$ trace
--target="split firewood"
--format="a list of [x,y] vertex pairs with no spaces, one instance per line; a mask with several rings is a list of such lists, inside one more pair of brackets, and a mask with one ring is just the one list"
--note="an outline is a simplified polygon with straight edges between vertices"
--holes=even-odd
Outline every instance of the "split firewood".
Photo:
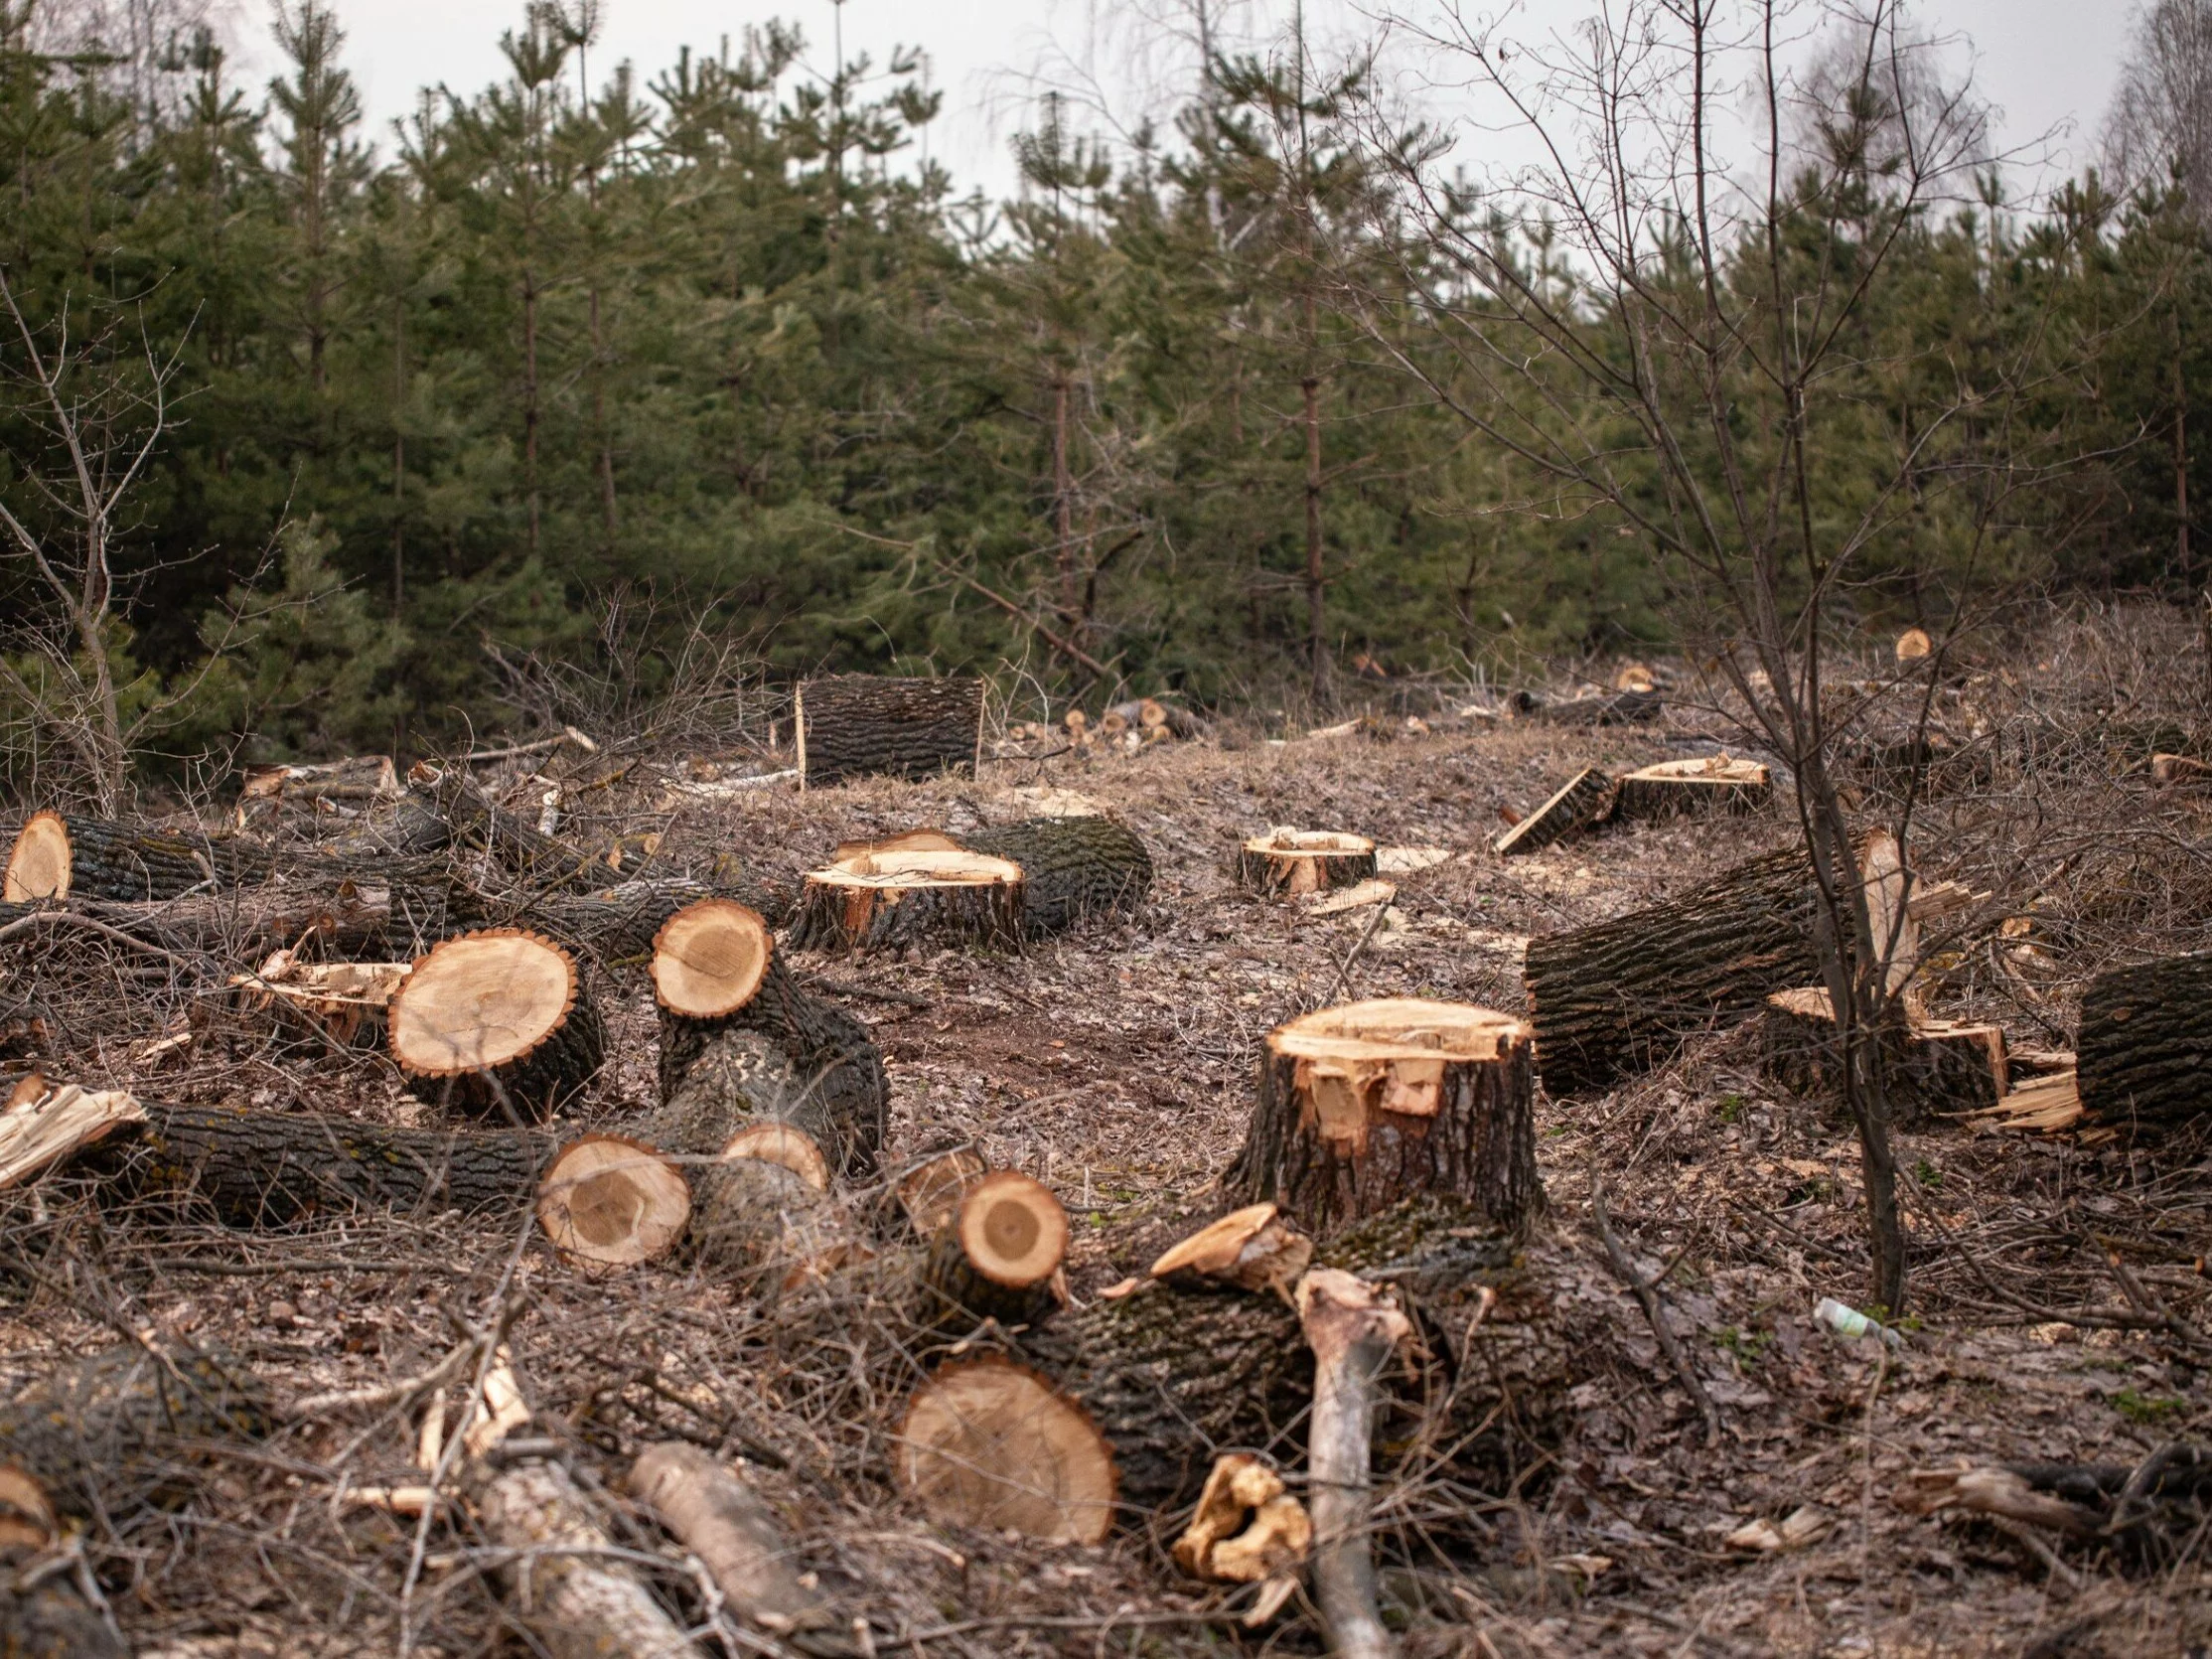
[[1893,1500],[1908,1513],[1927,1515],[1949,1511],[1982,1514],[2126,1548],[2138,1558],[2164,1559],[2199,1533],[2207,1504],[2212,1502],[2212,1450],[2182,1440],[2163,1444],[2133,1465],[2037,1462],[1912,1470]]
[[731,900],[709,898],[670,916],[655,939],[652,969],[660,1019],[660,1110],[638,1127],[640,1135],[665,1152],[723,1154],[739,1131],[757,1124],[780,1124],[811,1142],[822,1170],[830,1177],[871,1175],[881,1150],[888,1109],[888,1089],[880,1051],[863,1025],[841,1009],[803,990],[791,978],[762,916]]
[[1534,703],[1517,709],[1517,717],[1542,724],[1595,726],[1649,722],[1658,718],[1664,706],[1660,695],[1650,691],[1624,690],[1549,703]]
[[265,849],[236,838],[193,836],[48,811],[33,814],[17,833],[0,884],[0,898],[13,904],[74,897],[123,901],[168,900],[197,889],[225,887],[267,874],[273,859]]
[[793,1539],[774,1509],[739,1473],[698,1446],[672,1440],[648,1446],[637,1458],[624,1483],[629,1494],[652,1510],[668,1532],[700,1561],[730,1610],[748,1625],[780,1638],[834,1628],[834,1616],[825,1596],[802,1573]]
[[1251,1202],[1274,1201],[1320,1237],[1427,1191],[1465,1199],[1489,1221],[1517,1229],[1542,1211],[1544,1191],[1536,1167],[1533,1105],[1534,1069],[1529,1027],[1520,1019],[1470,1005],[1402,998],[1356,1003],[1306,1014],[1274,1030],[1266,1039],[1256,1101],[1246,1144],[1224,1178],[1225,1189]]
[[690,1190],[679,1167],[648,1146],[618,1135],[594,1133],[567,1143],[553,1159],[540,1183],[535,1214],[546,1235],[565,1259],[596,1269],[617,1270],[655,1261],[670,1252],[684,1236],[691,1214]]
[[1300,1320],[1315,1362],[1312,1412],[1308,1430],[1308,1477],[1312,1500],[1314,1587],[1333,1653],[1343,1659],[1388,1659],[1398,1648],[1381,1621],[1371,1542],[1373,1433],[1386,1370],[1412,1334],[1410,1322],[1372,1284],[1335,1269],[1309,1271],[1295,1291]]
[[821,787],[870,774],[919,780],[949,772],[972,771],[980,753],[984,682],[972,678],[925,679],[843,675],[806,680],[795,691],[795,725],[801,788]]
[[463,1110],[479,1117],[510,1112],[531,1120],[545,1120],[596,1079],[604,1060],[604,1025],[571,954],[536,934],[500,927],[446,940],[416,962],[387,1007],[387,1044],[392,1058],[409,1076],[440,1087]]
[[85,1598],[73,1572],[54,1507],[40,1482],[14,1464],[0,1464],[0,1652],[28,1659],[128,1659],[129,1649],[107,1620]]
[[995,1355],[943,1364],[914,1392],[895,1437],[894,1470],[901,1487],[933,1521],[1005,1531],[1049,1542],[1097,1544],[1112,1523],[1116,1491],[1115,1451],[1085,1410],[1033,1370]]
[[1150,1267],[1150,1277],[1182,1290],[1214,1285],[1253,1291],[1272,1290],[1285,1296],[1310,1264],[1314,1245],[1281,1216],[1276,1205],[1270,1202],[1244,1207],[1204,1227],[1163,1253]]
[[876,849],[860,852],[808,874],[790,934],[794,948],[856,952],[911,945],[1018,944],[1025,930],[1022,866],[1010,860],[961,850]]
[[925,1295],[922,1323],[940,1328],[964,1330],[985,1319],[1007,1329],[1035,1324],[1056,1303],[1055,1284],[1067,1250],[1069,1231],[1065,1211],[1050,1189],[1023,1173],[1001,1170],[983,1176],[966,1188],[951,1221],[932,1241],[921,1277]]
[[2085,1111],[2107,1125],[2169,1130],[2198,1119],[2212,1100],[2205,1083],[2212,1074],[2212,952],[2161,959],[2097,975],[2083,991],[2076,1045],[2081,1103]]
[[[1954,1117],[1994,1108],[2011,1087],[2002,1026],[1940,1020],[1894,1004],[1894,1023],[1879,1037],[1887,1058],[1891,1110],[1897,1123],[1912,1128],[1932,1118]],[[1760,1036],[1763,1068],[1768,1076],[1802,1094],[1832,1093],[1842,1089],[1843,1058],[1830,994],[1825,986],[1808,986],[1775,993],[1767,999]]]
[[1664,762],[1632,772],[1620,779],[1612,816],[1619,821],[1646,821],[1672,817],[1750,813],[1765,805],[1772,796],[1771,774],[1765,764],[1718,755]]
[[44,1077],[34,1073],[14,1088],[5,1113],[0,1113],[0,1190],[15,1187],[121,1131],[133,1131],[148,1121],[146,1113],[134,1097],[124,1091],[88,1091],[71,1083],[51,1088]]
[[1593,767],[1577,773],[1551,797],[1493,842],[1494,850],[1504,857],[1533,853],[1607,816],[1614,785],[1607,774]]
[[411,964],[364,962],[302,963],[289,951],[278,951],[256,973],[232,976],[230,983],[237,1006],[246,1012],[271,1014],[283,1028],[315,1035],[336,1048],[374,1046],[382,1039],[389,1000],[410,973]]
[[1367,837],[1344,832],[1296,830],[1284,826],[1248,839],[1239,851],[1236,874],[1240,885],[1256,893],[1300,895],[1354,885],[1377,874],[1376,843]]
[[1094,918],[1133,911],[1148,894],[1153,875],[1153,861],[1142,840],[1125,827],[1104,816],[1042,816],[964,835],[959,843],[967,852],[1007,860],[1020,867],[1024,933],[1033,938],[1057,934]]
[[1191,1577],[1215,1583],[1260,1583],[1294,1575],[1304,1564],[1312,1543],[1312,1524],[1304,1506],[1287,1491],[1280,1475],[1262,1459],[1246,1453],[1228,1453],[1218,1458],[1202,1492],[1193,1519],[1171,1549],[1178,1568]]

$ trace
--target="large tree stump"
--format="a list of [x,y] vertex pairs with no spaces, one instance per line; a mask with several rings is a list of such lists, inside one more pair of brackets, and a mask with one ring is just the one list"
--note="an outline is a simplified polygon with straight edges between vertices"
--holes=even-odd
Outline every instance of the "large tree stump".
[[1765,805],[1772,795],[1771,774],[1764,764],[1717,755],[1665,762],[1629,773],[1620,780],[1613,815],[1619,821],[1657,820],[1671,817],[1750,813]]
[[923,1322],[939,1327],[965,1330],[988,1318],[1009,1329],[1034,1323],[1057,1303],[1053,1286],[1067,1249],[1069,1231],[1065,1211],[1049,1189],[1026,1174],[997,1170],[968,1186],[951,1222],[933,1239],[921,1278],[927,1296]]
[[184,836],[130,825],[46,812],[34,813],[19,830],[0,881],[0,899],[18,903],[74,897],[122,901],[169,900],[197,888],[221,888],[267,873],[272,861],[264,849],[228,838]]
[[463,1110],[482,1117],[510,1110],[526,1119],[545,1120],[595,1079],[604,1060],[604,1027],[570,954],[540,936],[515,929],[488,929],[443,942],[416,963],[387,1007],[387,1040],[392,1059],[411,1077],[440,1085]]
[[1033,938],[1056,934],[1096,917],[1129,912],[1143,901],[1153,878],[1153,862],[1142,840],[1123,826],[1101,816],[1036,818],[969,834],[960,841],[967,851],[1012,861],[1022,870],[1024,931]]
[[1236,871],[1239,884],[1249,890],[1264,894],[1302,895],[1350,886],[1377,874],[1376,844],[1368,837],[1342,832],[1279,828],[1246,840],[1239,852]]
[[811,1140],[829,1176],[872,1175],[883,1143],[889,1097],[880,1052],[863,1025],[842,1010],[802,990],[787,973],[763,919],[750,908],[722,898],[694,903],[668,920],[656,937],[652,970],[660,1015],[660,1110],[642,1123],[637,1132],[665,1151],[717,1153],[748,1124],[782,1123]]
[[2093,979],[2083,993],[2076,1046],[2080,1098],[2083,1108],[2108,1125],[2167,1129],[2198,1119],[2212,1103],[2212,952],[2168,958],[2102,974]]
[[1553,1097],[1604,1088],[1627,1073],[1664,1062],[1686,1038],[1723,1017],[1757,1011],[1771,992],[1819,980],[1821,970],[1813,942],[1817,900],[1810,863],[1804,851],[1794,848],[1743,862],[1692,895],[1595,925],[1536,937],[1529,945],[1524,969],[1541,1076]]
[[[1993,1108],[2010,1089],[2007,1057],[2002,1026],[1938,1020],[1913,1013],[1885,1038],[1890,1109],[1895,1123],[1906,1128]],[[1828,991],[1821,985],[1776,992],[1766,1000],[1760,1033],[1762,1067],[1769,1077],[1802,1094],[1839,1093],[1844,1081],[1841,1040]]]
[[1016,945],[1023,936],[1024,892],[1021,866],[1006,859],[962,851],[904,849],[860,852],[808,875],[790,936],[794,948],[857,952],[904,946],[976,943]]
[[921,679],[844,675],[806,680],[794,695],[797,754],[802,788],[826,786],[869,774],[916,780],[974,768],[979,754],[984,687],[980,679]]
[[1424,1192],[1460,1197],[1495,1224],[1518,1229],[1542,1210],[1544,1196],[1536,1165],[1530,1031],[1524,1021],[1467,1004],[1390,998],[1315,1011],[1277,1028],[1266,1040],[1255,1107],[1246,1145],[1224,1179],[1225,1188],[1245,1202],[1273,1201],[1319,1237]]
[[1552,796],[1493,842],[1495,851],[1502,856],[1526,855],[1547,847],[1605,815],[1614,787],[1607,773],[1588,767],[1574,776]]

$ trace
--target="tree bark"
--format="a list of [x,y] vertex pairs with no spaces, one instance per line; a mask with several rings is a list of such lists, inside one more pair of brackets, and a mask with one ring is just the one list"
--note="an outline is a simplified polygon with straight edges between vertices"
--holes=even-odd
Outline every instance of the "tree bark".
[[[1991,1108],[2009,1091],[2009,1075],[2003,1030],[1997,1025],[1958,1023],[1916,1018],[1892,1035],[1885,1060],[1893,1122],[1904,1129]],[[1802,1094],[1840,1094],[1843,1086],[1841,1039],[1826,988],[1813,985],[1775,993],[1766,1000],[1760,1034],[1762,1068],[1770,1078]]]
[[668,1532],[700,1560],[731,1610],[748,1624],[778,1637],[832,1628],[833,1616],[820,1589],[804,1583],[795,1542],[774,1509],[741,1475],[698,1446],[672,1441],[650,1445],[639,1455],[626,1480],[628,1492],[655,1512]]
[[474,1117],[516,1115],[536,1122],[548,1118],[597,1078],[605,1057],[605,1025],[571,955],[538,936],[512,929],[487,929],[448,939],[416,962],[387,1009],[387,1047],[399,1068]]
[[1024,933],[1032,939],[1061,933],[1093,918],[1133,911],[1147,895],[1153,876],[1153,862],[1142,840],[1126,828],[1104,817],[1036,818],[969,834],[959,842],[968,851],[1017,863],[1022,871]]
[[274,860],[264,848],[231,838],[182,835],[117,822],[42,812],[32,815],[19,831],[0,883],[0,896],[10,903],[72,897],[125,901],[170,900],[197,888],[222,888],[266,874]]
[[811,679],[801,684],[795,696],[797,750],[803,788],[827,786],[869,774],[914,779],[973,769],[979,751],[984,682],[975,679],[916,679],[847,675]]
[[2199,1119],[2212,1102],[2212,952],[2163,959],[2099,975],[2083,992],[2076,1047],[2082,1106],[2105,1124],[2170,1130]]
[[794,949],[863,952],[913,945],[1018,945],[1024,933],[1024,885],[1018,864],[962,851],[912,850],[861,854],[808,876],[788,938]]
[[1493,842],[1495,851],[1502,856],[1517,856],[1535,852],[1603,818],[1608,811],[1613,790],[1612,780],[1602,771],[1591,767],[1578,773],[1547,801]]
[[1236,871],[1239,885],[1256,893],[1301,895],[1346,887],[1374,876],[1378,869],[1375,843],[1367,837],[1339,832],[1278,830],[1248,839],[1239,852]]

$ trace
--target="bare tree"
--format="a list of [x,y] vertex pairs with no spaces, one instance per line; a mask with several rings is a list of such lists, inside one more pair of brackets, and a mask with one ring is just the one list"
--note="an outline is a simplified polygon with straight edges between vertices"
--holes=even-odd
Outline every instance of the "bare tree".
[[2124,189],[2155,186],[2177,176],[2188,192],[2198,222],[2212,224],[2212,4],[2206,0],[2158,0],[2138,12],[2132,48],[2107,120],[2105,146],[2110,168]]

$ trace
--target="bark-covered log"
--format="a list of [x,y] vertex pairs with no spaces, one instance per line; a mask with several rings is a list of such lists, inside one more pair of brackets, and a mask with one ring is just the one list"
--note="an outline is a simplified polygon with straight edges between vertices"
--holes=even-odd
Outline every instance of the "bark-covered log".
[[1008,1329],[1037,1323],[1056,1303],[1053,1285],[1069,1244],[1066,1212],[1048,1188],[1027,1175],[1000,1170],[982,1177],[967,1189],[951,1224],[932,1240],[922,1274],[924,1324],[963,1333],[987,1318]]
[[1606,725],[1649,722],[1658,718],[1665,704],[1659,693],[1650,691],[1621,691],[1548,703],[1535,703],[1518,711],[1518,717],[1532,722],[1556,725]]
[[1302,1279],[1295,1293],[1302,1326],[1315,1360],[1314,1396],[1308,1434],[1313,1533],[1312,1576],[1332,1654],[1339,1659],[1390,1659],[1397,1649],[1379,1614],[1371,1540],[1373,1440],[1385,1371],[1412,1332],[1406,1317],[1371,1284],[1340,1270],[1321,1269]]
[[1348,833],[1279,828],[1247,840],[1239,850],[1236,872],[1241,887],[1263,894],[1302,895],[1350,886],[1377,874],[1377,845],[1367,837]]
[[[1888,1102],[1894,1123],[1906,1128],[1992,1108],[2007,1094],[2010,1085],[2003,1027],[1912,1017],[1884,1037]],[[1765,1002],[1760,1033],[1762,1067],[1768,1076],[1801,1094],[1834,1093],[1842,1089],[1843,1075],[1840,1036],[1826,987],[1810,986],[1773,993]]]
[[180,834],[127,824],[43,812],[31,815],[18,833],[0,881],[0,898],[16,903],[73,897],[124,901],[166,900],[197,888],[220,888],[265,875],[274,862],[266,848],[239,839]]
[[72,1572],[54,1570],[54,1559],[26,1546],[0,1547],[0,1654],[12,1659],[129,1659],[130,1649],[82,1594]]
[[2098,975],[2083,992],[2076,1046],[2081,1104],[2104,1124],[2169,1129],[2199,1118],[2212,1103],[2212,952],[2163,959]]
[[1494,850],[1504,857],[1533,853],[1605,816],[1614,787],[1607,774],[1595,768],[1588,768],[1576,774],[1550,798],[1494,841]]
[[1018,863],[964,851],[904,849],[862,852],[808,875],[789,938],[795,949],[860,952],[912,945],[1020,944],[1024,930],[1024,884]]
[[640,1453],[625,1482],[630,1495],[647,1506],[703,1565],[731,1610],[750,1625],[780,1638],[832,1628],[834,1617],[820,1588],[803,1569],[792,1536],[770,1504],[735,1471],[698,1446],[672,1440],[652,1445]]
[[1665,762],[1632,772],[1620,779],[1613,815],[1619,821],[1644,821],[1713,814],[1748,814],[1767,804],[1772,794],[1771,774],[1765,765],[1721,755]]
[[522,886],[533,892],[592,890],[610,871],[588,852],[541,832],[531,821],[487,800],[459,764],[440,768],[423,762],[409,772],[409,789],[432,808],[446,824],[452,844],[484,851]]
[[1014,862],[1022,870],[1024,930],[1031,939],[1057,934],[1095,917],[1133,911],[1149,891],[1154,865],[1142,840],[1125,827],[1100,816],[1036,818],[965,835],[960,842],[968,851]]
[[973,769],[979,752],[984,687],[981,679],[964,678],[927,679],[846,675],[810,679],[799,685],[795,700],[797,752],[802,788],[820,787],[871,774],[914,780]]
[[1813,945],[1817,900],[1809,859],[1794,848],[1743,862],[1692,895],[1599,924],[1537,937],[1529,945],[1524,970],[1542,1079],[1553,1097],[1603,1088],[1627,1073],[1664,1062],[1688,1036],[1722,1018],[1757,1011],[1771,992],[1815,981],[1822,971]]
[[542,1122],[592,1082],[603,1066],[604,1026],[570,954],[540,936],[503,927],[471,933],[444,942],[416,962],[387,1008],[387,1034],[390,1055],[401,1068],[476,1117],[510,1114]]
[[1388,998],[1316,1011],[1277,1028],[1265,1041],[1255,1107],[1246,1144],[1224,1179],[1225,1190],[1247,1203],[1273,1201],[1318,1237],[1424,1192],[1457,1197],[1497,1226],[1520,1228],[1542,1211],[1543,1191],[1535,1160],[1532,1048],[1528,1025],[1511,1016],[1459,1003]]
[[648,959],[659,931],[678,911],[707,899],[724,898],[747,905],[773,926],[790,908],[790,896],[755,883],[712,886],[684,875],[630,880],[580,893],[558,892],[536,896],[516,918],[563,944],[590,951],[609,963]]

